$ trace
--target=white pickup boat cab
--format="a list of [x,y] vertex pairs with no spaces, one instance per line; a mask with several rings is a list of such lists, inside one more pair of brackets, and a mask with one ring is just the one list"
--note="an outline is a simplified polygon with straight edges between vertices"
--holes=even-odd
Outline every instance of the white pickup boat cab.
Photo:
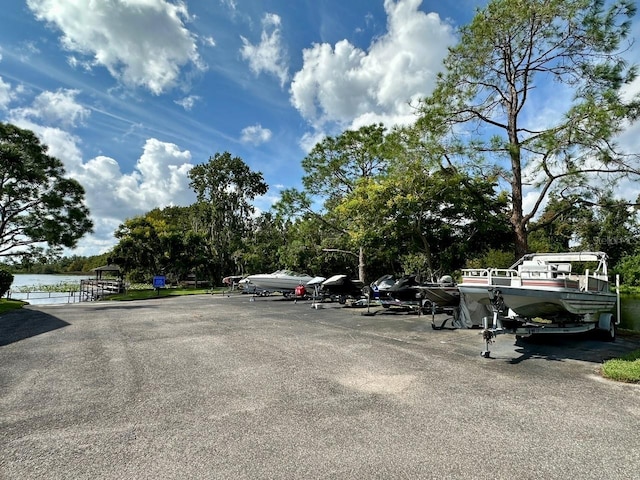
[[568,252],[564,253],[534,253],[525,255],[509,269],[488,268],[463,270],[461,282],[458,287],[467,311],[479,311],[490,312],[493,321],[490,327],[486,318],[484,324],[488,339],[494,334],[509,332],[524,335],[539,333],[564,333],[585,331],[597,328],[606,331],[606,339],[611,340],[615,339],[615,324],[612,312],[618,301],[618,294],[611,291],[607,269],[607,255],[602,252]]

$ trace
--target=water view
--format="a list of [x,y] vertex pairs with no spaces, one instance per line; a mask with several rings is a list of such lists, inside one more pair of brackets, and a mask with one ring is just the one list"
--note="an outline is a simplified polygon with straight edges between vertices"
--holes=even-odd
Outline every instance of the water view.
[[620,327],[636,331],[640,331],[640,295],[623,295],[621,298],[621,320]]
[[[35,305],[66,303],[71,303],[79,301],[80,280],[94,278],[90,275],[71,275],[37,274],[15,274],[11,289],[6,296],[13,299],[26,301],[30,304]],[[63,291],[59,291],[62,287],[66,287]]]

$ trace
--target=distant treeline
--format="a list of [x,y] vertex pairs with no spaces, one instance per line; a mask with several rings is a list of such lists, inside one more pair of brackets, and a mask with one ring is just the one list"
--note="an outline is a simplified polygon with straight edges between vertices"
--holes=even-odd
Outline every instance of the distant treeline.
[[95,268],[106,265],[108,254],[87,257],[75,255],[54,260],[49,260],[45,262],[35,262],[33,263],[25,262],[18,264],[2,264],[2,267],[14,274],[28,273],[31,274],[59,274],[90,273]]

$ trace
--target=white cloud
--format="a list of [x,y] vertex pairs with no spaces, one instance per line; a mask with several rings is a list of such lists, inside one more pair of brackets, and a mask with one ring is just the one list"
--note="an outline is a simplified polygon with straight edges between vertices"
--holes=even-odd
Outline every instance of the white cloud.
[[220,0],[220,3],[228,8],[233,11],[236,11],[237,9],[237,2],[234,0]]
[[191,95],[182,99],[175,101],[175,103],[183,107],[185,110],[189,111],[194,107],[195,103],[201,100],[201,97],[196,95]]
[[324,132],[319,130],[316,130],[312,132],[307,132],[303,135],[299,141],[300,146],[304,152],[309,152],[319,143],[327,136]]
[[328,44],[316,44],[303,51],[303,68],[294,75],[291,87],[291,102],[306,120],[319,130],[330,124],[353,128],[374,122],[381,122],[387,125],[409,123],[415,120],[410,103],[429,94],[434,86],[437,72],[441,69],[441,63],[447,53],[447,47],[455,43],[453,28],[434,13],[427,14],[418,10],[422,0],[385,0],[384,7],[388,17],[386,34],[374,39],[367,51],[357,48],[346,40],[339,41],[334,47]]
[[185,27],[184,22],[190,19],[186,4],[180,1],[173,3],[163,0],[94,1],[89,6],[84,2],[70,2],[66,0],[27,0],[27,4],[38,20],[49,22],[62,32],[62,45],[68,51],[92,57],[92,65],[106,67],[111,75],[128,85],[145,87],[155,94],[160,94],[177,84],[182,66],[192,65],[200,69],[204,68],[198,55],[195,36]]
[[146,141],[143,151],[132,172],[124,173],[115,159],[104,156],[98,156],[81,165],[79,169],[68,172],[85,187],[87,203],[95,223],[95,233],[80,243],[78,252],[90,252],[80,254],[91,255],[108,250],[114,245],[113,232],[125,220],[134,216],[143,214],[156,207],[162,208],[171,205],[189,205],[195,201],[195,195],[189,187],[188,171],[192,168],[190,152],[181,150],[175,144],[167,143],[151,138]]
[[262,20],[263,28],[260,44],[256,45],[251,44],[246,38],[241,36],[243,46],[240,51],[243,59],[248,61],[251,70],[256,76],[263,72],[273,75],[279,79],[281,88],[287,81],[289,76],[288,71],[285,48],[283,47],[280,29],[281,20],[278,15],[266,13]]
[[209,36],[207,37],[203,37],[202,39],[202,43],[207,46],[210,47],[215,47],[216,45],[215,39],[213,37]]
[[255,125],[249,126],[242,130],[241,141],[244,143],[249,143],[254,145],[258,145],[267,142],[271,139],[272,134],[271,130],[264,128],[259,124]]
[[0,109],[6,109],[13,98],[13,94],[11,90],[11,84],[7,83],[0,77]]
[[125,219],[145,213],[154,208],[172,205],[189,205],[195,201],[195,195],[189,187],[188,171],[192,168],[190,151],[181,150],[175,144],[167,143],[151,138],[146,141],[143,151],[132,172],[126,173],[121,171],[120,164],[115,159],[105,156],[99,156],[84,162],[77,137],[60,129],[42,126],[25,120],[17,120],[14,124],[35,132],[43,144],[48,145],[48,154],[62,160],[68,176],[79,181],[85,189],[85,199],[95,225],[94,233],[83,238],[74,253],[82,255],[94,255],[106,251],[115,244],[113,232]]
[[91,111],[76,101],[76,97],[80,92],[77,90],[61,89],[55,92],[45,91],[38,95],[31,106],[14,110],[11,115],[17,117],[37,119],[43,121],[48,124],[53,124],[60,125],[64,127],[71,127],[83,123],[85,119],[89,117]]

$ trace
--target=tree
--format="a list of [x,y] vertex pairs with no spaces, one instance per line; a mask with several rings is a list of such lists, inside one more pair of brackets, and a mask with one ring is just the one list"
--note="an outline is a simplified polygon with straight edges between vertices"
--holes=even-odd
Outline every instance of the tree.
[[576,231],[576,238],[582,249],[602,251],[607,253],[611,265],[616,265],[623,257],[634,253],[637,241],[640,237],[640,230],[636,216],[624,200],[614,200],[612,192],[604,192],[593,207],[577,226]]
[[[386,171],[390,161],[389,152],[386,148],[385,139],[385,128],[381,125],[363,126],[356,131],[348,130],[336,137],[327,137],[315,146],[302,162],[305,173],[302,179],[305,192],[288,191],[283,193],[283,204],[289,204],[307,213],[316,215],[326,228],[347,237],[350,243],[349,248],[353,248],[358,259],[358,277],[363,282],[365,278],[365,239],[368,225],[360,212],[346,210],[342,212],[337,207],[355,191],[359,182],[372,178]],[[312,199],[315,195],[324,199],[325,215],[317,214],[312,210]]]
[[0,256],[26,256],[42,250],[41,245],[45,244],[53,253],[62,247],[73,248],[83,235],[92,231],[93,224],[89,217],[89,210],[84,204],[84,189],[77,181],[65,177],[65,170],[60,160],[46,154],[48,148],[41,143],[33,133],[10,124],[0,123]]
[[1,266],[0,267],[0,298],[4,296],[9,290],[14,279],[14,277],[8,270]]
[[394,163],[389,174],[377,179],[375,184],[362,184],[363,192],[355,202],[348,204],[351,209],[363,210],[369,203],[367,221],[376,227],[375,243],[384,238],[386,247],[395,246],[394,256],[403,261],[405,256],[412,261],[406,263],[415,267],[417,258],[422,258],[424,262],[420,271],[406,271],[402,273],[421,273],[425,278],[438,277],[445,273],[450,273],[464,265],[465,258],[479,254],[488,249],[502,247],[509,243],[508,222],[505,213],[506,199],[495,192],[495,180],[472,177],[451,166],[433,166],[420,159],[409,161],[405,158]]
[[200,273],[208,264],[208,258],[205,251],[205,238],[184,227],[191,213],[190,207],[167,207],[163,209],[154,209],[144,215],[128,219],[118,227],[115,233],[118,243],[111,252],[111,260],[120,266],[132,281],[148,282],[153,276],[163,273],[172,281],[182,280],[190,273]]
[[243,239],[247,236],[255,210],[251,202],[256,196],[265,194],[268,189],[261,172],[254,172],[238,157],[232,157],[229,152],[215,154],[207,163],[196,166],[189,171],[190,185],[197,195],[197,204],[193,206],[197,212],[197,220],[194,224],[194,232],[202,235],[206,240],[210,258],[215,259],[215,265],[210,272],[212,280],[220,280],[227,270],[234,268],[233,255],[243,247]]
[[551,192],[544,210],[538,219],[529,225],[529,244],[536,252],[559,252],[568,251],[575,242],[580,225],[593,219],[592,209],[586,209],[579,199],[574,196],[564,197]]
[[[589,198],[588,176],[600,175],[602,180],[614,182],[622,175],[637,175],[638,171],[632,161],[638,156],[625,155],[618,150],[613,139],[628,123],[638,117],[638,96],[625,103],[619,90],[635,78],[635,67],[628,67],[621,56],[636,6],[628,0],[550,0],[492,0],[485,9],[478,12],[470,24],[462,28],[460,43],[451,48],[433,94],[421,103],[419,125],[425,135],[439,137],[446,151],[484,162],[477,164],[499,172],[510,187],[511,207],[510,221],[515,235],[516,255],[520,255],[528,251],[528,226],[541,207],[546,196],[556,188],[570,189],[580,198]],[[551,99],[543,97],[545,81],[554,85],[548,95],[555,98],[558,92],[573,94],[571,103],[563,115],[541,117],[540,113]],[[534,188],[537,197],[528,212],[523,208],[526,187]]]
[[112,252],[112,259],[132,281],[147,282],[155,275],[160,274],[162,269],[161,262],[163,248],[157,231],[150,219],[145,216],[139,216],[127,220],[117,228],[114,234],[118,241]]

